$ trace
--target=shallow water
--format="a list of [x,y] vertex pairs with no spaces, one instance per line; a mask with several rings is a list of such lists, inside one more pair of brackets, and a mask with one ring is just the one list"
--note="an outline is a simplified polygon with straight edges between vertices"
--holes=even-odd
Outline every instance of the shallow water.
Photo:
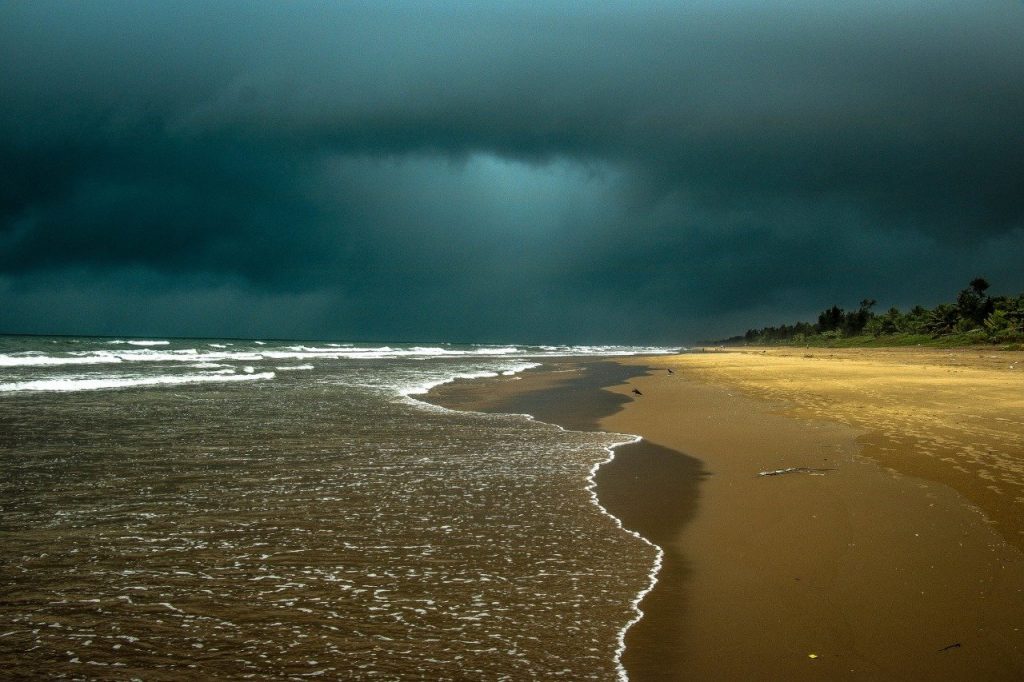
[[[12,676],[177,679],[183,675],[269,678],[305,676],[432,679],[615,678],[618,637],[633,615],[631,601],[648,583],[654,549],[622,530],[593,503],[586,487],[592,468],[622,436],[565,431],[518,416],[451,412],[407,398],[406,393],[454,376],[517,371],[547,352],[401,354],[287,350],[294,344],[252,344],[232,349],[223,340],[115,347],[143,353],[158,349],[164,359],[45,364],[45,358],[96,357],[104,340],[80,340],[82,350],[44,348],[49,339],[20,340],[1,354],[0,385],[85,380],[138,379],[122,387],[0,391],[0,665]],[[274,375],[250,380],[147,384],[145,379],[217,372],[227,377]]]

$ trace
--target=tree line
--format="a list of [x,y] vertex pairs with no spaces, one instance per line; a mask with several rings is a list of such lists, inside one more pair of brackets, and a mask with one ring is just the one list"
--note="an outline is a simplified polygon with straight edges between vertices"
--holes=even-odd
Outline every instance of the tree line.
[[744,335],[725,339],[719,343],[761,345],[838,343],[844,345],[893,345],[917,343],[925,344],[958,345],[977,343],[1024,343],[1024,293],[1014,296],[989,296],[989,281],[979,277],[971,281],[967,287],[959,292],[955,303],[944,303],[930,309],[918,305],[905,313],[894,307],[883,313],[875,313],[873,309],[877,302],[872,299],[862,300],[857,309],[848,311],[835,305],[821,312],[815,322],[799,322],[748,330]]

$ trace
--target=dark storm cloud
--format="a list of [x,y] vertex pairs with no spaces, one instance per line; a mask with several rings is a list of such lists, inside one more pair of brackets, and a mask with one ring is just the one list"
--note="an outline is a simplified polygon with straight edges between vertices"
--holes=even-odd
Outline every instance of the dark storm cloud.
[[[931,303],[980,273],[1004,289],[1024,288],[1024,276],[1008,253],[1024,244],[1024,10],[1019,3],[863,2],[841,4],[737,2],[559,4],[445,3],[33,3],[0,6],[0,289],[12,329],[40,326],[27,302],[57,288],[91,292],[111,310],[131,307],[117,290],[131,289],[156,312],[193,302],[194,320],[214,320],[245,333],[374,337],[635,339],[688,337],[733,331],[728,325],[766,322],[867,296],[894,303]],[[243,320],[245,306],[260,310],[266,332]],[[127,322],[94,301],[94,319]]]

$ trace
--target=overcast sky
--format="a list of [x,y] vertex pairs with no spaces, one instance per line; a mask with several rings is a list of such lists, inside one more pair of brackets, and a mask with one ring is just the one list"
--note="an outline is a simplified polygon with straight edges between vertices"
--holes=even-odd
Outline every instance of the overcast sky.
[[865,296],[899,307],[948,301],[973,277],[986,276],[997,294],[1024,291],[1024,4],[1017,0],[601,2],[61,2],[0,0],[0,332],[321,338],[392,341],[681,343],[743,332],[747,327],[810,318],[831,303],[853,308]]

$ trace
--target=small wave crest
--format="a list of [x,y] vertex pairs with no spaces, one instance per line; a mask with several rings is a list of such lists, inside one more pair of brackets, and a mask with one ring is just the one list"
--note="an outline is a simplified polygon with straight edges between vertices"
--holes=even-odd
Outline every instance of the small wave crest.
[[163,346],[170,345],[171,342],[167,340],[128,340],[117,339],[107,342],[111,345],[128,345],[144,347],[157,346]]
[[412,397],[426,394],[435,387],[462,379],[492,378],[500,375],[511,376],[526,370],[540,366],[540,363],[530,362],[523,362],[513,366],[494,370],[484,370],[459,373],[402,389],[401,394],[407,397]]
[[24,354],[0,354],[0,367],[19,367],[98,364],[121,363],[121,359],[115,355],[110,354],[82,356],[52,356],[26,353]]
[[0,392],[36,391],[41,392],[71,392],[78,391],[128,388],[163,385],[176,385],[200,383],[266,380],[275,378],[275,372],[263,372],[250,374],[211,374],[165,375],[146,377],[120,378],[90,378],[78,377],[55,379],[48,379],[20,382],[0,383]]

